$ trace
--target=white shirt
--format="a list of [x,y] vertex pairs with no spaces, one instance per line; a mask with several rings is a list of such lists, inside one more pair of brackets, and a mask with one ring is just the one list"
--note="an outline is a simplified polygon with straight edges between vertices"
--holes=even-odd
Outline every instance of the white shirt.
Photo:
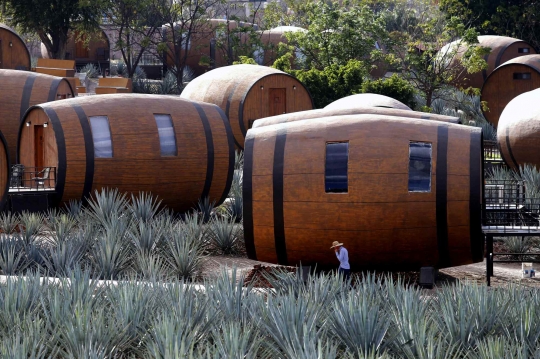
[[340,248],[336,253],[337,258],[340,262],[340,267],[344,269],[350,269],[350,266],[348,258],[348,252],[345,247],[340,247]]

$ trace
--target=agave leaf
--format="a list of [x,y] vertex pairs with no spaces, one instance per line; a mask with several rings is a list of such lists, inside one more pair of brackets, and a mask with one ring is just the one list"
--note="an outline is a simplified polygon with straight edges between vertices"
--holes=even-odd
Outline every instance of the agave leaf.
[[161,204],[161,200],[154,196],[150,193],[144,192],[139,192],[138,196],[131,195],[131,201],[128,205],[128,208],[135,220],[139,221],[143,221],[147,222],[151,220],[157,215],[159,214]]
[[0,213],[0,231],[1,231],[6,234],[10,234],[14,232],[17,228],[20,222],[20,218],[19,217],[16,213],[14,213],[7,211],[8,212],[4,212]]

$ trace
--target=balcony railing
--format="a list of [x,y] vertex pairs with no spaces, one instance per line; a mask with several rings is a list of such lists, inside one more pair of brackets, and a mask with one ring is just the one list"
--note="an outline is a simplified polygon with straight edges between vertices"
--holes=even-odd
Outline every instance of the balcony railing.
[[26,167],[23,165],[13,165],[11,173],[9,190],[12,192],[37,191],[50,191],[55,189],[56,183],[56,167]]
[[492,162],[499,163],[504,162],[500,153],[498,146],[497,141],[493,141],[485,140],[484,142],[483,140],[484,154],[484,160],[487,162]]
[[540,198],[535,198],[527,194],[527,189],[526,185],[523,181],[509,180],[488,180],[485,185],[485,208],[483,212],[483,225],[495,230],[506,231],[527,231],[532,230],[536,231],[540,230]]

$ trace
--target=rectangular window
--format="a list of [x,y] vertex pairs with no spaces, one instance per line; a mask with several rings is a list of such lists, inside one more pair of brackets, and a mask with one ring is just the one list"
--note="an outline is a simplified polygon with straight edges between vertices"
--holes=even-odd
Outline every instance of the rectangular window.
[[325,180],[325,189],[326,193],[348,193],[348,166],[349,142],[338,142],[336,143],[327,143],[326,146]]
[[167,114],[154,114],[155,119],[157,126],[159,135],[161,154],[161,156],[177,156],[177,147],[175,133],[173,125],[171,116]]
[[91,126],[93,140],[94,146],[94,154],[96,158],[113,158],[112,142],[111,135],[108,118],[107,116],[92,116],[94,117],[89,117],[89,119]]
[[530,48],[518,48],[518,53],[530,53]]
[[423,142],[410,142],[409,149],[409,173],[408,188],[409,192],[431,192],[431,170],[432,148],[432,144]]
[[526,80],[531,79],[531,73],[527,72],[529,73],[514,73],[513,75],[513,79],[516,80]]

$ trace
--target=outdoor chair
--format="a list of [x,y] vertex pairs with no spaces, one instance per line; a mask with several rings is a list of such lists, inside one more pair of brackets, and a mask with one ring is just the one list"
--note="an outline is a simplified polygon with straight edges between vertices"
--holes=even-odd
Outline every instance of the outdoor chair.
[[24,170],[24,165],[18,164],[12,166],[12,170],[10,182],[10,187],[20,187],[22,186]]
[[43,188],[45,188],[45,183],[49,178],[50,169],[48,166],[41,171],[36,174],[36,177],[32,177],[32,181],[33,179],[36,183],[36,187],[39,189],[40,185]]

